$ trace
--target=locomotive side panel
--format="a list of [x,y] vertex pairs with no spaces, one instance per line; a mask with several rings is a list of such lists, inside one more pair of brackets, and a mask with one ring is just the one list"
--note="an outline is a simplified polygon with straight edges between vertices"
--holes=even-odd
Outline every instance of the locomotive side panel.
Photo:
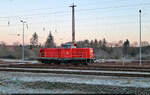
[[90,48],[73,48],[72,51],[72,58],[93,58],[93,50]]
[[60,49],[56,48],[42,48],[41,50],[40,48],[39,56],[38,60],[43,63],[51,64],[52,63],[56,64],[60,63],[59,57],[60,59]]
[[59,58],[60,56],[60,52],[59,54],[60,50],[56,48],[49,48],[51,49],[46,49],[45,53],[45,57],[50,58]]
[[73,48],[72,51],[72,63],[81,64],[86,64],[84,65],[89,64],[94,62],[93,59],[93,49],[91,48]]
[[60,56],[60,52],[59,54],[60,50],[61,49],[51,48],[42,48],[41,50],[40,48],[39,57],[53,58],[59,58]]
[[72,49],[71,48],[67,48],[66,50],[66,48],[62,48],[60,51],[60,58],[72,58]]

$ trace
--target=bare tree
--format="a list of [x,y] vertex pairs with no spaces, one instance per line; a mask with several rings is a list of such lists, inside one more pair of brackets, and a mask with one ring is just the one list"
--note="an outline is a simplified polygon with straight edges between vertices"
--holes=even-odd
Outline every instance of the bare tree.
[[102,49],[105,50],[106,50],[106,47],[107,43],[105,37],[102,42]]
[[128,50],[130,43],[128,39],[124,42],[123,47],[123,54],[125,57],[128,53]]
[[149,46],[149,42],[147,41],[142,41],[141,45],[142,43],[142,46]]
[[31,47],[35,47],[38,46],[38,36],[36,32],[32,35],[32,39],[31,37],[30,42]]
[[0,46],[1,46],[5,47],[6,45],[6,43],[2,41],[0,42]]

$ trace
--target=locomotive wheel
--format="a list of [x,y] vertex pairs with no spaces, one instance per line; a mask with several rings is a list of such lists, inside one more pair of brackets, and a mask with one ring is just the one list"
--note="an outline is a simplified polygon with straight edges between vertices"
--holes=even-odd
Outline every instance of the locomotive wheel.
[[60,62],[56,62],[55,64],[60,65]]
[[76,62],[72,62],[73,65],[80,65]]
[[42,62],[42,63],[47,64],[51,64],[51,62],[46,60],[45,60],[43,61]]
[[73,65],[80,65],[77,63],[73,63]]
[[48,62],[46,61],[43,63],[48,64]]
[[88,65],[88,63],[81,63],[84,65]]

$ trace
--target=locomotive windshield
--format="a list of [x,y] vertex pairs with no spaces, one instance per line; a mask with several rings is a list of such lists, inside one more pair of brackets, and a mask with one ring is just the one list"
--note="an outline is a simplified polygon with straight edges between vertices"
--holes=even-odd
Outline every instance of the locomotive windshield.
[[62,46],[61,44],[62,48],[75,48],[77,47],[72,44],[62,44]]
[[62,48],[70,48],[71,46],[72,45],[62,44]]

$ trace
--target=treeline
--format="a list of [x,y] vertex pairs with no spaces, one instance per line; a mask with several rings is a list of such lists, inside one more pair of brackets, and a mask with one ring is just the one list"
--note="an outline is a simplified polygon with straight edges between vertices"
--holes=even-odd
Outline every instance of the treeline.
[[[109,42],[104,38],[100,40],[94,39],[96,40],[89,40],[87,39],[83,41],[77,41],[76,43],[78,48],[93,48],[94,54],[95,57],[98,58],[109,58],[118,59],[124,57],[129,59],[130,58],[138,59],[139,54],[139,50],[138,45],[136,42],[132,43],[127,39],[124,41],[121,40],[115,43]],[[57,47],[54,41],[54,37],[52,36],[51,32],[50,32],[43,46],[42,45],[38,45],[38,36],[35,32],[33,35],[30,41],[30,47],[34,47],[38,46],[48,48]],[[150,46],[148,42],[147,41],[143,41],[142,44],[142,49],[143,59],[147,59],[150,55],[149,56],[150,52]]]
[[[94,53],[94,57],[96,58],[113,59],[119,59],[124,57],[128,59],[132,58],[134,59],[138,59],[139,57],[139,48],[137,43],[129,43],[131,42],[127,39],[124,41],[121,40],[115,43],[109,42],[104,38],[100,40],[94,39],[96,40],[88,40],[88,39],[81,41],[77,41],[76,43],[78,48],[93,48]],[[38,52],[41,47],[47,48],[51,48],[58,47],[55,43],[54,41],[54,37],[50,32],[48,36],[43,44],[40,43],[38,39],[39,39],[38,34],[35,32],[32,36],[30,40],[30,44],[25,46],[25,57],[28,57],[33,58],[38,56]],[[0,45],[0,57],[3,58],[8,58],[6,57],[13,58],[21,58],[22,50],[22,45],[16,44],[14,44],[13,48],[6,48],[7,45],[3,42],[1,42]],[[148,42],[147,41],[143,41],[142,44],[142,59],[150,59],[150,46]]]
[[[136,47],[131,45],[129,40],[127,39],[124,41],[119,41],[119,42],[114,44],[107,42],[107,41],[105,38],[101,40],[97,40],[97,39],[89,41],[90,40],[78,41],[77,43],[77,47],[82,48],[93,48],[95,57],[98,58],[111,58],[115,59],[113,58],[117,59],[122,58],[124,57],[129,59],[130,58],[138,59],[139,53],[139,47]],[[144,41],[142,45],[142,49],[143,59],[150,59],[150,58],[147,57],[150,57],[150,45],[146,42]]]

